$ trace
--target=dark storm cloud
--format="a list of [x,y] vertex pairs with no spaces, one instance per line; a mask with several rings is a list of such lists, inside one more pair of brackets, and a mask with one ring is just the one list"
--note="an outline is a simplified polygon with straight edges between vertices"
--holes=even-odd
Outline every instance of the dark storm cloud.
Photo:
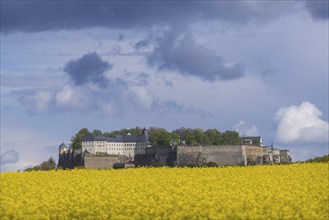
[[134,47],[136,50],[140,50],[141,49],[149,46],[150,42],[150,40],[148,39],[143,39],[145,40],[141,40],[136,43],[135,43]]
[[127,28],[134,27],[140,27],[152,25],[160,25],[179,26],[183,27],[194,22],[207,19],[215,19],[243,23],[251,20],[266,20],[277,16],[285,12],[289,9],[290,2],[278,2],[256,1],[241,1],[232,2],[228,1],[109,1],[9,1],[1,1],[1,32],[19,31],[36,32],[49,30],[72,29],[78,29],[92,27]]
[[309,1],[311,0],[307,1],[306,0],[305,6],[308,11],[309,11],[313,18],[318,19],[328,19],[329,17],[329,4],[328,0],[315,0]]
[[[193,75],[209,81],[239,78],[243,75],[240,65],[227,66],[222,57],[215,52],[195,43],[192,36],[187,35],[175,45],[178,36],[186,32],[190,24],[206,20],[217,20],[236,23],[245,23],[251,21],[266,21],[288,11],[292,3],[288,2],[252,1],[240,1],[235,1],[109,1],[27,1],[13,2],[9,1],[1,2],[1,32],[6,33],[17,31],[34,32],[65,29],[72,30],[94,27],[101,27],[122,29],[152,27],[161,27],[170,31],[172,36],[161,38],[159,44],[148,58],[149,63],[159,69],[175,70],[183,75]],[[75,61],[70,61],[63,70],[68,73],[77,86],[90,81],[103,85],[107,83],[103,73],[112,66],[107,63],[103,62],[97,54],[88,54]],[[138,50],[149,47],[152,39],[138,41],[133,47]],[[113,53],[120,53],[120,47]],[[119,42],[123,39],[123,35],[118,38]]]
[[95,52],[93,53],[89,53],[84,55],[78,59],[76,60],[71,60],[66,63],[63,69],[66,73],[68,73],[75,85],[81,85],[90,82],[92,82],[104,87],[108,86],[108,81],[105,76],[104,73],[112,67],[112,64],[102,60],[100,56],[96,53]]
[[192,36],[187,34],[181,39],[175,36],[171,32],[159,41],[159,45],[148,58],[149,65],[159,66],[159,70],[173,70],[178,72],[183,75],[190,75],[199,77],[204,80],[212,81],[217,80],[225,80],[237,78],[243,76],[241,65],[237,64],[230,66],[226,66],[224,59],[213,51],[201,45],[197,45]]
[[10,163],[14,163],[18,162],[19,158],[19,156],[18,152],[13,149],[12,150],[8,150],[1,154],[0,159],[0,164],[2,165]]

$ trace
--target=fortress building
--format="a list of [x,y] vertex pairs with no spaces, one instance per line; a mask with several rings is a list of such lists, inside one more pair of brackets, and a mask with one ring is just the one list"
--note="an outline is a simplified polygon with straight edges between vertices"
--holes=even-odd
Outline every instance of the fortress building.
[[262,137],[260,136],[247,136],[245,137],[241,137],[242,144],[248,145],[252,145],[263,146],[263,144]]
[[68,153],[69,149],[69,148],[66,144],[62,143],[59,147],[59,155],[65,154]]
[[173,145],[160,147],[156,146],[151,147],[149,140],[148,130],[144,128],[141,134],[136,134],[118,135],[112,138],[101,136],[95,136],[88,134],[83,137],[81,142],[82,148],[78,149],[73,149],[63,143],[59,146],[59,161],[58,166],[64,169],[68,168],[81,167],[100,169],[114,168],[118,163],[124,166],[130,165],[137,166],[214,166],[244,165],[244,166],[260,164],[274,164],[291,163],[291,157],[289,151],[277,149],[272,146],[264,146],[260,136],[248,137],[241,137],[241,144],[231,145],[188,145],[182,144],[174,146]]
[[82,153],[87,152],[94,155],[106,154],[109,155],[119,155],[117,156],[123,155],[127,156],[131,160],[133,160],[135,155],[140,154],[145,154],[145,149],[150,146],[148,134],[148,130],[144,127],[142,134],[137,134],[133,135],[129,133],[126,135],[117,135],[113,138],[109,138],[102,136],[98,136],[94,137],[94,136],[90,134],[86,135],[82,138]]

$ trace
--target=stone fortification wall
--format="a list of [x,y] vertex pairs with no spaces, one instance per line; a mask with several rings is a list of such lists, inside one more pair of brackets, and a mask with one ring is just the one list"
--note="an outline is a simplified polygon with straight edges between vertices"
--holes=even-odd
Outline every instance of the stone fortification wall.
[[58,166],[64,169],[82,166],[87,168],[104,169],[115,168],[113,165],[117,163],[124,164],[134,163],[135,166],[207,166],[250,165],[276,163],[288,163],[292,161],[289,152],[290,151],[274,149],[271,147],[267,147],[251,145],[220,145],[198,146],[189,146],[182,145],[175,147],[152,147],[146,148],[146,154],[136,154],[133,162],[125,155],[109,155],[105,154],[101,155],[94,155],[84,152],[82,154],[81,149],[75,150],[70,150],[66,152],[60,152]]
[[252,165],[259,164],[263,164],[263,160],[267,157],[265,156],[268,155],[267,148],[259,146],[246,145],[242,145],[242,148],[244,152],[245,158],[245,165]]
[[84,164],[86,168],[99,169],[106,169],[113,168],[113,166],[114,164],[119,162],[119,158],[114,156],[108,157],[100,156],[102,157],[96,156],[85,156],[84,159]]
[[211,145],[209,146],[177,146],[177,157],[176,162],[178,166],[200,166],[205,165],[210,163],[215,163],[219,166],[232,165],[245,165],[245,158],[243,152],[242,145]]
[[289,163],[291,162],[291,158],[288,150],[282,150],[278,151],[280,152],[280,162],[283,163]]
[[145,161],[146,165],[151,166],[173,166],[175,165],[176,155],[176,148],[174,148],[169,146],[167,147],[154,147],[146,148]]

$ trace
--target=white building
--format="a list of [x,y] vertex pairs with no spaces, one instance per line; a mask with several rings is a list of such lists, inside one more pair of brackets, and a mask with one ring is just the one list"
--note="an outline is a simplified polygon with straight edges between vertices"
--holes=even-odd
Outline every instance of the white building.
[[243,144],[254,145],[263,146],[263,144],[262,137],[260,136],[247,136],[245,137],[241,137],[242,143]]
[[148,131],[145,127],[142,134],[136,135],[131,135],[129,132],[126,136],[118,135],[114,138],[109,138],[102,136],[98,136],[94,137],[93,135],[89,134],[85,135],[82,139],[82,152],[86,151],[92,154],[106,153],[110,155],[124,155],[129,158],[133,159],[136,154],[145,154],[145,149],[150,146],[148,135]]

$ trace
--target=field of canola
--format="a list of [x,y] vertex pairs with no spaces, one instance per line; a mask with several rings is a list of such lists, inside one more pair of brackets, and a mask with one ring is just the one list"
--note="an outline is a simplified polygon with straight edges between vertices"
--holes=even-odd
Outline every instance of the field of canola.
[[115,170],[81,170],[61,171],[13,172],[1,173],[1,208],[0,219],[329,219],[329,163],[309,164],[301,164],[266,166],[211,168],[146,168]]

